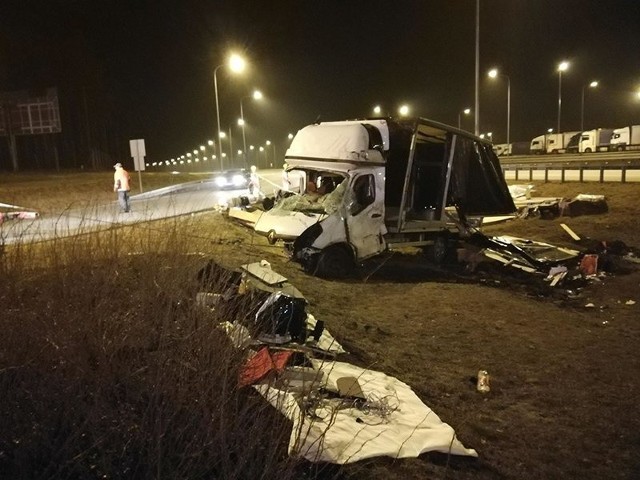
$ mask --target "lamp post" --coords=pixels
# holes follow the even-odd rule
[[[499,76],[505,77],[507,80],[507,138],[506,142],[509,146],[510,142],[510,127],[511,105],[511,97],[510,78],[508,75],[502,74],[495,68],[488,72],[489,78],[495,78]]]
[[[399,107],[398,111],[401,116],[407,116],[409,113],[409,106],[405,104],[404,104]]]
[[[243,109],[243,100],[246,98],[252,98],[255,100],[259,100],[263,98],[261,91],[255,89],[252,95],[246,96],[241,98],[240,103],[240,111],[241,115],[239,123],[242,129],[243,143],[244,152],[246,154],[247,150],[245,131],[245,123]],[[246,165],[246,156],[245,154],[245,163]]]
[[[581,102],[581,123],[580,130],[584,132],[584,117],[585,95],[585,88],[587,85],[583,85],[582,89]],[[597,87],[599,83],[598,81],[593,81],[588,84],[588,86],[588,87],[593,88]]]
[[[469,108],[465,108],[465,109],[458,113],[458,129],[462,130],[461,129],[461,114],[468,115],[471,113],[471,109]]]
[[[562,99],[561,95],[562,79],[562,72],[567,70],[570,64],[566,61],[562,61],[558,66],[558,108],[557,129],[557,133],[561,132],[560,125],[561,127],[561,107]]]
[[[229,126],[229,160],[230,164],[233,163],[233,152],[232,133],[232,128],[233,127]]]
[[[220,159],[220,169],[223,170],[223,158],[221,154],[220,143],[219,141],[221,137],[219,105],[217,81],[217,70],[227,64],[232,72],[239,73],[243,71],[245,67],[245,60],[237,54],[232,54],[229,58],[228,63],[219,65],[214,70],[214,85],[216,106],[217,134],[218,143],[217,148],[217,152]]]
[[[381,115],[382,111],[380,105],[375,105],[373,109],[373,113],[378,116]]]

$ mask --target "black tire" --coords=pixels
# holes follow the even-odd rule
[[[453,235],[445,233],[437,236],[434,240],[434,243],[428,247],[424,248],[424,252],[429,261],[437,265],[441,265],[447,263],[453,258],[454,248],[456,244],[456,237]]]
[[[274,200],[272,198],[268,197],[267,197],[265,198],[264,198],[262,203],[263,207],[264,210],[267,211],[273,208],[274,204]]]
[[[271,245],[275,245],[277,241],[276,233],[274,230],[270,230],[267,234],[267,239],[269,244]]]
[[[617,151],[623,151],[625,150],[625,146],[621,145],[617,147]]]
[[[324,250],[319,254],[315,268],[314,275],[323,278],[345,278],[352,274],[355,267],[354,259],[350,252],[343,246],[333,246]]]
[[[586,150],[585,148],[585,153],[592,153],[592,152],[591,148],[587,148]]]

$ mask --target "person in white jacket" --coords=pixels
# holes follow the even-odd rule
[[[115,170],[114,177],[114,192],[117,192],[119,204],[123,212],[130,212],[130,203],[129,199],[130,185],[130,175],[123,167],[121,163],[116,163],[114,166]]]

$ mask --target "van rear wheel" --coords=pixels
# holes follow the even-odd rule
[[[424,252],[428,259],[430,261],[437,265],[441,265],[449,261],[452,257],[456,243],[456,236],[449,234],[441,234],[434,238],[433,244],[424,248]]]

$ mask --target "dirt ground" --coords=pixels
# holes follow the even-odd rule
[[[529,286],[525,277],[500,272],[482,275],[483,264],[474,275],[429,266],[416,251],[399,252],[385,258],[384,264],[370,263],[348,280],[327,280],[310,277],[284,255],[281,246],[270,246],[263,237],[215,212],[199,215],[196,228],[184,233],[194,237],[194,247],[231,266],[264,258],[304,294],[310,303],[308,310],[321,320],[351,353],[351,361],[393,375],[410,385],[427,405],[454,428],[464,445],[477,450],[479,459],[427,454],[413,460],[372,459],[345,468],[346,478],[424,479],[429,478],[480,479],[535,479],[566,478],[587,479],[640,478],[640,412],[638,408],[640,368],[637,345],[640,339],[640,272],[630,264],[629,273],[601,276],[580,290],[569,293],[562,286],[553,293]],[[508,234],[576,248],[559,223],[565,223],[581,235],[596,240],[619,240],[630,246],[640,247],[638,184],[537,184],[534,195],[572,197],[578,193],[605,194],[609,207],[609,213],[545,220],[538,218],[520,219],[485,228],[486,234]],[[491,392],[477,393],[475,379],[479,369],[486,369],[491,377]],[[198,233],[214,231],[220,238],[212,243],[209,236]],[[109,173],[103,195],[111,195]],[[6,195],[0,201],[13,203]],[[95,181],[87,189],[97,188]]]
[[[640,478],[640,412],[638,408],[640,368],[637,345],[640,339],[640,272],[631,264],[630,273],[601,276],[577,292],[543,295],[520,277],[450,275],[446,270],[429,268],[415,252],[394,253],[379,270],[365,267],[352,279],[338,281],[313,278],[303,273],[298,265],[287,261],[278,246],[272,247],[249,230],[220,217],[226,233],[221,250],[229,263],[265,258],[305,294],[310,303],[309,310],[326,324],[360,363],[395,376],[409,384],[426,404],[455,429],[462,443],[479,451],[478,460],[428,455],[406,460],[375,459],[348,467],[347,474],[355,478],[452,478],[461,479],[542,478]],[[533,195],[571,198],[579,193],[606,195],[609,213],[574,217],[520,219],[484,228],[491,235],[508,234],[580,249],[559,225],[564,222],[583,237],[608,241],[619,240],[630,246],[639,246],[637,184],[538,184]],[[486,369],[491,377],[491,390],[487,395],[476,392],[475,378],[479,369]]]

